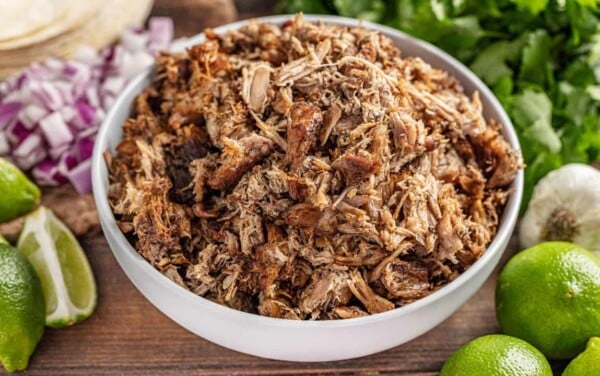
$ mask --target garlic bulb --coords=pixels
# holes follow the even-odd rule
[[[529,247],[544,241],[555,240],[569,241],[588,249],[600,256],[600,171],[590,166],[582,164],[569,164],[549,173],[539,181],[535,188],[526,212],[520,224],[519,235],[522,247]]]

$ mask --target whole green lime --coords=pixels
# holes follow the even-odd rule
[[[600,259],[589,251],[568,242],[546,242],[524,250],[513,257],[501,272],[496,289],[496,307],[497,317],[504,333],[523,339],[537,348],[548,358],[571,358],[582,352],[588,339],[594,336],[600,336]]]
[[[457,350],[446,362],[440,372],[440,376],[552,376],[552,371],[545,357],[535,348],[523,340],[505,335],[495,334],[477,338]]]
[[[581,376],[600,375],[600,338],[596,337],[592,337],[588,342],[585,351],[572,360],[564,371],[562,376]]]
[[[39,280],[33,268],[25,257],[18,250],[7,244],[0,244],[0,361],[8,372],[22,370],[27,367],[29,359],[43,334],[45,321],[45,309],[43,291]]]
[[[28,179],[20,170],[5,159],[0,158],[0,223],[11,220],[30,211],[36,206],[39,201],[41,193],[39,188]]]

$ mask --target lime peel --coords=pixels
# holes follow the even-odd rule
[[[581,376],[596,375],[600,374],[600,337],[591,337],[588,342],[585,351],[572,360],[564,371],[562,376]]]
[[[9,372],[24,370],[28,366],[29,360],[44,332],[45,312],[43,291],[39,279],[30,263],[18,250],[7,244],[0,244],[0,363]]]
[[[478,376],[482,375],[497,376],[505,375],[520,376],[552,376],[552,370],[546,359],[541,352],[528,343],[518,338],[500,334],[491,334],[474,339],[457,350],[445,363],[440,372],[440,376]]]

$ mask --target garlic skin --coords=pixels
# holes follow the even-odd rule
[[[520,243],[523,248],[531,247],[544,241],[555,240],[570,241],[591,251],[600,257],[600,171],[590,166],[583,164],[574,163],[566,165],[549,173],[537,183],[525,214],[520,223],[519,234]]]

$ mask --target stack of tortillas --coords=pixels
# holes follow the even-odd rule
[[[152,6],[152,0],[0,0],[0,78],[5,77],[21,69],[35,61],[39,61],[51,56],[68,57],[73,55],[81,45],[86,45],[99,49],[115,41],[121,34],[125,27],[140,25],[144,22]]]

